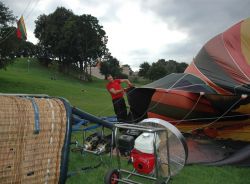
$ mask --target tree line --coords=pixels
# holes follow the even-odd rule
[[[76,15],[70,10],[63,7],[59,7],[52,13],[47,15],[43,14],[38,17],[35,22],[35,28],[34,33],[39,42],[35,45],[30,42],[22,40],[18,40],[15,34],[16,29],[12,24],[18,20],[9,9],[0,1],[0,68],[4,68],[12,61],[14,57],[24,56],[35,57],[44,65],[48,67],[54,66],[52,67],[62,72],[67,73],[73,69],[80,74],[79,77],[84,80],[91,80],[91,67],[95,66],[98,62],[100,65],[100,72],[104,75],[111,74],[114,76],[127,78],[127,76],[122,73],[119,60],[112,55],[107,48],[108,36],[96,17],[86,14]],[[145,62],[140,65],[139,75],[148,79],[153,80],[172,72],[183,72],[186,65],[172,60],[166,61],[163,59],[151,64]]]
[[[153,62],[151,65],[147,62],[142,63],[139,70],[138,75],[146,79],[152,80],[156,80],[165,76],[172,73],[183,73],[184,71],[187,67],[188,66],[187,63],[182,62],[180,63],[174,60],[170,60],[166,61],[165,59],[161,59],[156,62]]]
[[[16,29],[13,25],[17,20],[18,19],[14,16],[12,11],[7,8],[1,1],[0,3],[0,69],[3,68],[5,69],[7,65],[11,63],[11,62],[14,57],[34,55],[35,53],[35,47],[33,43],[22,40],[18,40],[17,36],[16,35]]]

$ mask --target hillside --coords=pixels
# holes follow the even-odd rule
[[[80,81],[62,74],[57,74],[57,80],[51,80],[52,72],[46,68],[40,65],[35,59],[31,60],[29,64],[25,58],[17,59],[12,64],[8,66],[7,70],[0,70],[0,93],[14,93],[37,94],[47,94],[51,96],[56,96],[63,97],[69,100],[72,106],[76,106],[90,113],[102,116],[105,115],[111,115],[113,112],[113,107],[111,102],[110,97],[105,88],[105,81],[103,80],[95,79],[92,83]]]

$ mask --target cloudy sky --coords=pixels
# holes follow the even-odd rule
[[[172,59],[181,62],[190,63],[200,49],[209,39],[222,32],[234,24],[250,16],[250,0],[21,0],[3,0],[2,2],[13,11],[14,15],[19,17],[23,14],[26,23],[26,27],[29,41],[36,43],[38,42],[33,33],[35,26],[34,22],[40,14],[49,14],[55,11],[56,7],[61,6],[71,10],[76,14],[90,14],[98,18],[99,22],[104,28],[109,39],[108,43],[108,47],[113,56],[117,58],[122,64],[129,64],[133,70],[138,70],[140,64],[146,61],[150,63],[155,62],[159,59]]]

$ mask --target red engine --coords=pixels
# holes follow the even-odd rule
[[[138,173],[145,174],[151,174],[154,170],[155,162],[155,158],[154,154],[150,154],[141,152],[134,148],[131,152],[131,154],[130,156],[134,167]]]

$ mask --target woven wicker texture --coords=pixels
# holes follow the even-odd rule
[[[64,143],[66,128],[66,111],[63,103],[60,99],[42,98],[32,98],[9,96],[0,96],[0,183],[8,184],[11,183],[25,183],[29,184],[50,183],[58,183],[60,174],[61,154]],[[35,120],[39,121],[38,126],[35,126]],[[38,108],[35,112],[34,104]],[[37,128],[38,132],[34,133]]]

